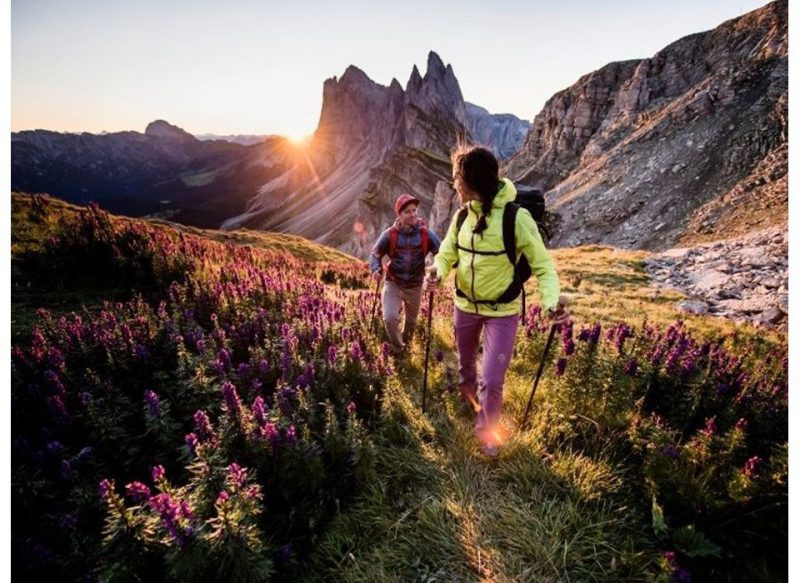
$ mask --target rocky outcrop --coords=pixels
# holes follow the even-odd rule
[[[388,87],[376,83],[357,67],[350,66],[341,77],[328,79],[323,88],[323,105],[317,130],[308,148],[298,153],[297,165],[308,164],[307,171],[290,170],[290,174],[309,178],[292,184],[274,180],[263,185],[245,212],[226,221],[223,228],[247,227],[296,233],[365,258],[378,233],[394,221],[393,200],[406,191],[421,199],[421,215],[429,220],[436,195],[454,197],[447,184],[451,177],[449,152],[459,136],[469,136],[463,121],[467,116],[465,103],[452,67],[444,64],[436,53],[430,52],[424,77],[414,65],[405,90],[394,78]]]
[[[182,129],[163,120],[157,120],[148,124],[145,130],[145,135],[193,143],[199,141],[194,136]]]
[[[780,0],[708,31],[682,38],[648,59],[612,63],[579,79],[577,83],[552,97],[537,116],[520,152],[510,159],[505,169],[511,177],[544,189],[549,207],[559,215],[559,226],[551,243],[560,247],[595,242],[630,248],[665,249],[680,241],[708,241],[748,231],[757,216],[760,228],[786,222],[786,165],[788,76],[787,1]],[[761,203],[745,202],[745,209],[737,205],[754,195],[760,198]]]
[[[469,131],[473,142],[489,146],[500,159],[507,159],[520,149],[531,126],[529,122],[522,120],[511,114],[490,114],[486,109],[467,102],[466,107],[467,120],[465,124]]]
[[[744,237],[715,242],[695,247],[675,248],[645,260],[646,271],[653,277],[656,287],[676,289],[686,294],[688,299],[679,303],[678,308],[687,312],[725,317],[740,321],[746,321],[769,327],[786,327],[788,312],[788,238],[785,226],[763,230]]]

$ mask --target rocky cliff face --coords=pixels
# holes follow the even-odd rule
[[[553,96],[536,118],[521,150],[509,160],[505,169],[511,177],[545,189],[549,207],[559,214],[560,223],[552,244],[564,246],[597,241],[623,247],[665,249],[680,241],[685,243],[713,240],[759,228],[787,222],[786,170],[788,73],[787,2],[780,0],[706,32],[682,38],[648,59],[613,63],[578,80],[573,86]]]
[[[301,155],[311,162],[313,179],[294,188],[281,183],[264,184],[246,212],[225,222],[224,228],[243,226],[296,233],[365,257],[378,233],[394,220],[393,201],[400,193],[409,192],[421,199],[421,214],[430,220],[436,194],[452,201],[454,193],[447,185],[451,172],[448,156],[458,137],[470,135],[462,120],[467,119],[467,109],[452,67],[443,63],[439,56],[430,52],[424,77],[415,66],[404,89],[396,79],[387,87],[374,82],[355,66],[349,67],[341,78],[328,78],[323,87],[323,104],[318,128],[310,145]],[[449,218],[434,214],[434,229]]]

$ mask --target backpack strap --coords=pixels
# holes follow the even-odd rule
[[[516,219],[520,206],[510,201],[504,206],[502,227],[503,231],[503,238],[506,254],[512,266],[516,266],[516,244],[515,229]]]
[[[459,232],[468,214],[468,210],[466,206],[458,211],[456,224],[457,228],[457,233]]]
[[[429,249],[429,242],[430,244],[428,227],[422,226],[420,230],[421,242],[421,247],[423,255],[423,258],[427,256]]]
[[[396,252],[398,237],[399,232],[397,228],[392,225],[389,229],[389,244],[388,255],[391,259],[395,256]]]

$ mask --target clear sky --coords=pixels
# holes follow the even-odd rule
[[[340,75],[353,63],[374,80],[387,86],[395,76],[404,87],[415,63],[424,75],[428,51],[435,50],[445,62],[452,64],[466,100],[498,113],[511,113],[531,121],[552,94],[572,84],[583,75],[612,61],[648,57],[684,35],[709,29],[765,4],[764,0],[597,0],[527,1],[483,0],[382,2],[346,0],[332,2],[249,0],[13,0],[11,4],[11,131],[41,128],[63,131],[143,131],[147,123],[160,117],[193,133],[285,134],[297,137],[314,131],[320,114],[324,79]]]

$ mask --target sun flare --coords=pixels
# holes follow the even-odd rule
[[[285,135],[286,139],[294,145],[297,146],[307,146],[313,137],[313,134],[292,133]]]

